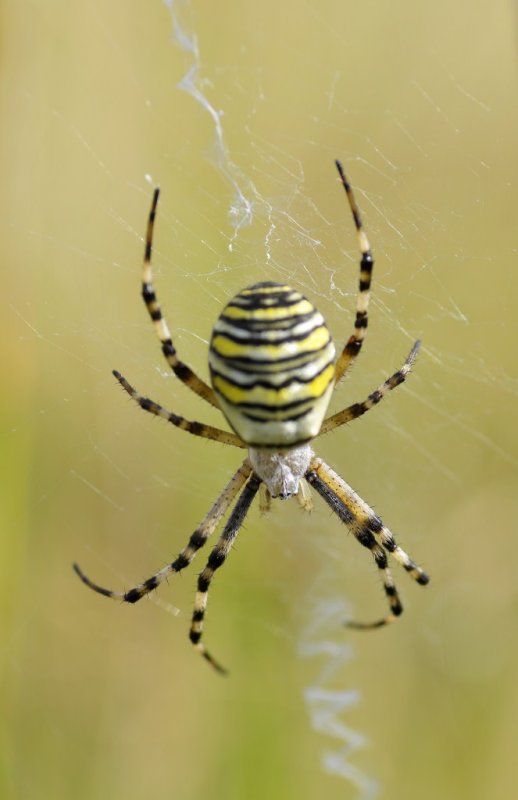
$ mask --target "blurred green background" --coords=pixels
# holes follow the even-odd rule
[[[516,494],[517,82],[515,9],[511,3],[261,2],[26,2],[5,1],[2,6],[1,115],[3,286],[0,318],[3,389],[1,396],[1,798],[298,798],[374,796],[390,798],[511,798],[516,783],[517,687]],[[261,279],[290,280],[318,305],[340,343],[351,333],[358,258],[353,228],[332,163],[340,156],[354,185],[377,261],[368,342],[354,371],[333,401],[333,409],[361,399],[401,363],[415,338],[423,338],[423,350],[411,380],[373,413],[318,442],[318,451],[381,513],[402,544],[433,576],[425,590],[395,570],[407,613],[397,625],[369,636],[347,632],[339,624],[346,615],[365,619],[384,612],[384,597],[372,562],[321,503],[305,517],[295,503],[276,504],[267,519],[254,507],[229,560],[212,585],[205,641],[232,672],[222,681],[191,651],[187,635],[197,573],[207,554],[150,600],[129,608],[87,592],[70,570],[75,559],[101,583],[117,589],[132,586],[174,558],[239,462],[241,453],[185,435],[140,412],[117,387],[109,371],[117,367],[140,390],[181,414],[218,425],[218,416],[169,375],[138,292],[143,238],[153,184],[162,185],[155,249],[156,287],[182,356],[205,377],[210,326],[226,300],[245,285]]]

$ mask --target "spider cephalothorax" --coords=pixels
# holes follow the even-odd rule
[[[365,399],[325,418],[333,386],[339,382],[360,352],[366,331],[373,259],[354,196],[339,161],[335,162],[351,208],[361,253],[359,286],[354,329],[338,358],[329,330],[321,315],[301,293],[283,284],[261,282],[241,291],[227,304],[214,326],[210,344],[209,361],[212,389],[178,358],[166,321],[162,315],[152,283],[151,258],[153,230],[159,190],[155,190],[147,229],[142,290],[143,298],[157,332],[167,362],[178,378],[200,397],[223,412],[234,433],[185,419],[138,393],[118,371],[113,373],[126,392],[145,410],[192,434],[248,450],[247,456],[175,560],[127,592],[115,592],[93,583],[76,564],[74,569],[85,584],[102,595],[133,604],[157,587],[166,577],[187,567],[215,530],[235,499],[236,502],[199,578],[189,637],[197,650],[220,672],[225,672],[201,642],[209,587],[216,570],[223,564],[257,493],[262,488],[262,508],[269,508],[271,498],[295,497],[306,510],[312,506],[306,484],[312,486],[365,548],[370,550],[380,571],[389,607],[388,615],[371,623],[346,622],[349,627],[376,628],[393,621],[403,610],[388,564],[390,555],[421,585],[428,583],[428,575],[397,545],[391,532],[351,487],[313,452],[309,441],[363,415],[406,379],[418,354],[419,342],[415,343],[403,365]]]

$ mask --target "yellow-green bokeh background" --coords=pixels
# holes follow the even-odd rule
[[[174,40],[171,12],[159,2],[5,2],[2,7],[1,92],[2,145],[1,474],[1,798],[30,798],[279,798],[356,797],[352,781],[326,773],[320,759],[341,742],[314,729],[304,694],[312,687],[359,694],[358,702],[335,718],[366,741],[347,759],[391,799],[510,798],[516,783],[516,488],[517,93],[515,11],[511,3],[261,2],[193,2],[176,7],[185,31],[197,35],[200,87],[221,116],[228,160],[218,167],[213,118],[178,84],[194,61]],[[209,327],[227,297],[248,283],[265,278],[289,279],[316,300],[340,342],[351,330],[357,260],[353,231],[331,161],[341,156],[357,190],[377,261],[369,345],[340,396],[344,404],[360,399],[400,363],[415,337],[423,338],[424,349],[412,380],[369,416],[318,445],[321,453],[367,498],[434,577],[426,591],[397,574],[408,612],[398,626],[371,636],[352,636],[338,627],[344,612],[366,617],[381,612],[383,599],[374,567],[321,504],[307,519],[294,504],[276,505],[267,520],[253,510],[230,560],[214,583],[206,632],[213,650],[231,669],[231,679],[221,681],[191,652],[186,636],[198,564],[148,602],[127,608],[87,593],[69,569],[75,558],[101,583],[126,588],[172,559],[238,462],[240,454],[190,437],[138,412],[115,386],[109,371],[115,366],[152,397],[186,415],[215,423],[218,417],[167,374],[137,291],[150,177],[163,187],[156,241],[157,287],[184,358],[204,375]],[[235,195],[225,173],[236,175],[250,197],[255,185],[254,223],[234,236],[229,213]],[[339,666],[341,648],[351,644],[355,654]],[[307,658],[308,642],[326,652]]]

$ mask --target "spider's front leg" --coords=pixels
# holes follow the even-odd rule
[[[382,618],[373,622],[363,623],[348,621],[346,626],[361,629],[381,627],[393,621],[402,613],[403,609],[388,563],[387,554],[391,554],[395,559],[411,576],[418,584],[425,585],[430,581],[427,573],[411,559],[405,551],[398,545],[389,529],[384,526],[381,520],[374,512],[343,479],[319,458],[313,457],[305,477],[310,484],[352,532],[359,543],[371,551],[377,566],[382,573],[384,588],[390,610],[389,614]]]
[[[190,639],[196,650],[222,675],[228,672],[212,656],[207,650],[201,640],[209,590],[215,571],[221,567],[225,561],[242,524],[257,493],[262,480],[253,472],[236,504],[218,541],[211,553],[206,566],[199,576],[190,631]]]
[[[172,563],[167,565],[152,576],[126,592],[118,592],[100,586],[92,581],[82,570],[77,563],[73,565],[73,569],[82,581],[92,590],[107,597],[129,603],[135,603],[147,594],[157,588],[169,575],[180,571],[191,563],[196,553],[205,543],[214,531],[236,496],[252,472],[251,467],[246,459],[225,487],[199,526],[191,536],[187,545]]]

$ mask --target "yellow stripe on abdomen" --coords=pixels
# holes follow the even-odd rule
[[[295,446],[317,435],[327,408],[335,374],[335,349],[328,329],[320,313],[298,292],[285,285],[265,283],[249,287],[240,293],[226,306],[214,327],[210,345],[209,362],[212,384],[222,410],[231,426],[246,443],[258,447],[285,447]]]

